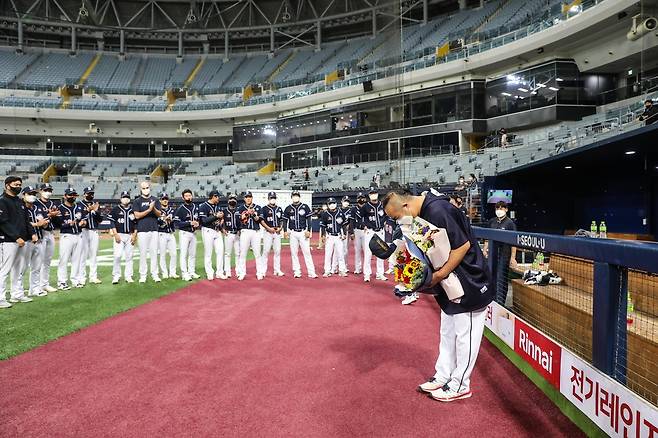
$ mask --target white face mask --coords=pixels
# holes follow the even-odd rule
[[[328,205],[329,209],[333,210],[336,209],[337,205],[336,203],[332,203]]]
[[[374,194],[376,195],[370,195],[369,198],[371,202],[376,202],[378,199],[378,195]]]
[[[294,203],[298,203],[300,201],[300,197],[298,196],[293,196],[292,198],[292,202]]]
[[[345,201],[342,202],[342,207],[345,208],[349,207],[349,202]]]
[[[276,199],[269,199],[268,201],[269,205],[273,206],[276,205]]]
[[[42,197],[47,200],[51,198],[52,194],[52,192],[48,191],[43,191],[41,194]]]
[[[33,204],[37,199],[36,195],[25,195],[24,197],[25,201],[31,204]]]
[[[323,205],[322,208],[323,211],[326,211],[328,207],[325,205]]]
[[[495,213],[498,218],[502,218],[506,216],[506,214],[505,210],[501,209],[497,209],[495,212]]]
[[[129,198],[123,197],[125,198],[121,198],[121,204],[125,206],[129,204],[130,202],[130,198]]]
[[[411,227],[413,223],[413,216],[403,216],[396,220],[396,221],[402,230],[402,231],[406,232],[411,231]]]
[[[142,188],[141,191],[142,195],[147,196],[151,195],[150,194],[150,188]]]

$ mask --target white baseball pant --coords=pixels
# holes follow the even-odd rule
[[[164,277],[168,277],[176,275],[177,269],[177,252],[176,241],[174,233],[170,233],[158,232],[159,248],[159,257],[160,271]],[[169,253],[169,265],[167,265],[166,257]]]
[[[271,233],[266,230],[262,230],[263,249],[263,253],[262,257],[263,261],[263,272],[267,274],[269,253],[273,250],[273,270],[275,274],[281,271],[281,239],[282,237],[280,233]]]
[[[470,387],[470,376],[474,367],[479,351],[485,324],[486,312],[486,307],[478,311],[449,315],[441,311],[440,336],[439,355],[435,365],[435,378],[440,382],[446,382],[453,391],[460,392],[468,391]]]
[[[50,271],[51,264],[55,248],[55,240],[53,232],[44,230],[43,233],[40,247],[42,252],[41,257],[40,283],[40,287],[43,291],[49,285]]]
[[[14,266],[14,272],[12,272],[12,298],[19,298],[24,296],[24,280],[26,271],[30,273],[28,290],[30,294],[35,294],[41,292],[40,281],[41,259],[41,243],[34,243],[30,241],[25,243],[24,247],[20,248],[16,256],[17,260]]]
[[[343,250],[343,240],[340,236],[335,236],[327,233],[325,244],[324,270],[325,274],[332,272],[332,257],[335,255],[338,261],[338,269],[340,273],[344,273],[346,269]]]
[[[376,234],[383,239],[384,237],[384,233],[383,229],[378,232],[369,229],[364,231],[363,237],[363,241],[362,243],[364,256],[363,265],[364,263],[363,269],[364,279],[367,278],[369,279],[372,273],[371,261],[372,257],[372,253],[370,250],[369,243],[374,234]],[[384,276],[384,260],[376,258],[376,276]]]
[[[245,276],[246,274],[246,261],[249,249],[253,252],[256,264],[256,273],[258,277],[264,275],[261,248],[261,234],[258,230],[246,229],[242,229],[240,232],[240,253],[238,257],[238,265],[236,270],[238,275]]]
[[[137,232],[137,238],[140,254],[139,267],[140,281],[146,280],[148,273],[147,255],[150,259],[150,265],[151,277],[154,279],[159,278],[158,259],[158,231],[149,231],[147,232]]]
[[[342,239],[343,251],[344,260],[345,264],[345,268],[347,271],[348,259],[348,251],[349,247],[348,240],[349,242],[349,237],[345,239]],[[337,252],[334,252],[332,258],[332,271],[330,272],[337,272],[339,267],[338,261],[338,257]]]
[[[179,233],[180,259],[180,266],[181,274],[184,278],[189,277],[195,274],[196,258],[196,249],[197,245],[196,234],[192,232],[180,230]]]
[[[71,270],[70,277],[73,285],[77,285],[77,279],[79,278],[80,258],[79,243],[80,245],[81,238],[79,234],[60,234],[59,249],[59,259],[57,273],[58,283],[63,284],[67,283],[67,273],[69,261],[71,264]]]
[[[4,243],[0,243],[0,303],[6,302],[7,283],[9,283],[10,276],[13,266],[16,262],[16,255],[18,248],[18,244],[14,242],[6,242]],[[9,289],[11,292],[11,287]]]
[[[239,238],[239,234],[233,233],[228,232],[225,236],[225,254],[224,265],[225,275],[231,276],[231,261],[233,253],[235,255],[236,275],[238,270],[237,266],[239,259],[240,249]]]
[[[81,244],[80,277],[78,280],[79,283],[83,283],[87,280],[86,273],[86,266],[89,265],[89,280],[98,280],[97,263],[97,256],[99,244],[99,232],[96,230],[83,229],[81,232]]]
[[[121,277],[121,260],[124,259],[124,280],[132,280],[133,272],[133,256],[134,246],[131,240],[131,234],[123,233],[117,233],[121,240],[119,244],[115,239],[113,245],[113,281],[118,281]]]
[[[206,227],[202,227],[202,239],[204,247],[204,266],[207,278],[211,280],[215,277],[223,274],[224,270],[223,266],[224,256],[224,242],[222,232]],[[213,252],[215,253],[216,263],[216,270],[213,269],[212,259],[213,257]]]
[[[354,267],[355,265],[354,273],[361,273],[362,271],[363,249],[364,235],[365,231],[360,229],[354,229]]]
[[[293,271],[295,275],[301,275],[301,268],[298,256],[298,249],[301,247],[302,252],[307,270],[307,274],[310,276],[315,276],[316,274],[310,248],[310,238],[305,237],[305,231],[290,231],[290,244],[292,263]]]

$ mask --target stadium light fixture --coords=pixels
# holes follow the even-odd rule
[[[561,78],[557,77],[556,80],[557,82],[561,82],[564,80]]]
[[[554,91],[559,91],[559,88],[553,87],[549,87],[549,90]]]
[[[508,97],[513,95],[510,95],[512,94],[506,92],[502,92],[501,95],[508,96]]]
[[[528,89],[520,87],[517,89],[522,92],[528,92]]]
[[[626,151],[625,154],[628,155],[633,155],[637,152],[636,151],[630,150],[628,151]]]
[[[572,166],[564,166],[564,169],[568,169],[566,170],[571,169],[572,169]]]
[[[50,143],[51,141],[50,137],[49,139],[48,137],[47,142]]]

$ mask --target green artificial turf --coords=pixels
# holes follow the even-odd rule
[[[129,285],[122,280],[118,285],[111,285],[112,266],[102,266],[108,261],[99,262],[99,278],[104,282],[99,285],[88,284],[83,288],[51,293],[45,297],[35,297],[32,303],[19,303],[8,309],[0,309],[0,361],[29,350],[45,343],[76,331],[114,315],[171,293],[194,282],[170,279],[155,284],[150,278],[146,284],[138,284],[138,266],[139,254],[136,247],[133,258],[135,283]],[[105,238],[100,240],[99,253],[102,259],[107,259],[111,256],[112,240]],[[199,237],[197,247],[196,272],[204,278],[205,274],[203,266],[203,248]],[[50,286],[56,286],[56,267],[51,267]],[[58,258],[57,244],[54,259]],[[249,258],[254,258],[250,251]]]

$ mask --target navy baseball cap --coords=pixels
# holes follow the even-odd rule
[[[330,197],[329,199],[328,197],[327,204],[336,203],[336,199],[332,197]]]
[[[130,192],[128,191],[122,191],[120,197],[120,198],[124,198],[126,197],[130,198]]]
[[[22,193],[26,194],[29,193],[36,193],[37,191],[37,189],[35,187],[31,186],[27,186],[22,189]]]
[[[244,197],[253,197],[252,192],[248,191],[244,194]]]
[[[276,193],[272,191],[268,193],[268,199],[275,199],[277,198]]]
[[[228,195],[228,199],[237,199],[237,195],[235,193],[231,193]]]
[[[373,194],[378,193],[378,192],[377,188],[373,187],[371,187],[369,191],[369,194]]]
[[[64,194],[67,195],[73,195],[77,196],[78,194],[75,188],[70,187],[66,189],[65,188]]]
[[[168,193],[164,192],[162,192],[161,194],[160,192],[159,199],[167,199],[168,201],[169,197]]]
[[[294,195],[300,196],[300,192],[297,190],[293,190],[291,194],[291,196],[296,196]]]
[[[208,198],[213,198],[211,197],[218,196],[219,198],[220,194],[219,191],[215,190],[211,190],[208,194]]]
[[[93,187],[85,187],[83,190],[83,192],[84,194],[93,193],[95,192]]]
[[[40,190],[45,191],[49,190],[52,191],[53,189],[52,185],[48,183],[44,183],[40,185]]]
[[[349,196],[344,196],[342,199],[342,201],[348,201],[349,203],[350,199]]]

